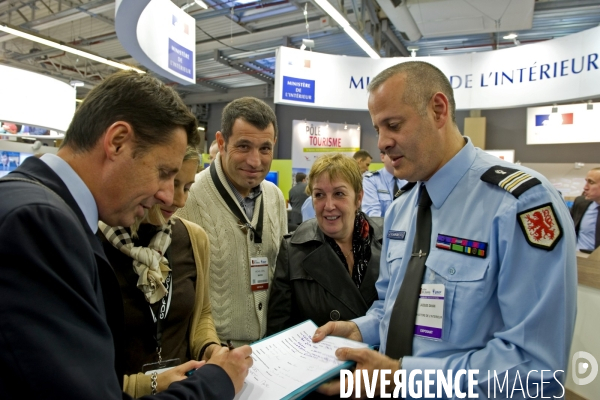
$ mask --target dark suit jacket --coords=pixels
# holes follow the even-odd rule
[[[86,222],[83,214],[61,179],[41,160],[31,156],[10,176],[39,181],[53,190],[55,194],[35,184],[23,182],[0,182],[1,201],[0,206],[0,349],[0,398],[5,399],[23,399],[28,398],[101,400],[130,398],[121,391],[120,380],[122,376],[118,358],[123,321],[123,305],[117,280],[98,240]],[[167,394],[154,396],[159,399],[220,398],[233,398],[234,393],[231,381],[220,367],[206,366],[182,383],[173,384]]]
[[[331,320],[348,320],[365,315],[372,303],[378,298],[375,283],[378,278],[383,226],[383,218],[367,218],[371,228],[371,255],[366,274],[359,290],[341,261],[327,242],[315,219],[303,222],[293,234],[284,236],[279,253],[271,289],[268,312],[267,336],[311,318],[319,327]]]
[[[579,196],[575,199],[570,211],[571,215],[573,219],[574,224],[577,235],[578,235],[582,218],[586,211],[589,206],[592,202],[591,200],[586,200],[584,196]]]
[[[307,183],[297,183],[289,192],[289,202],[292,208],[290,212],[290,217],[288,220],[288,225],[298,225],[302,223],[301,208],[304,202],[308,197],[305,191],[306,189]]]

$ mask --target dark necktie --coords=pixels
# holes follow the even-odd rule
[[[595,228],[595,249],[599,247],[600,245],[600,206],[597,206],[597,216]]]
[[[400,195],[398,186],[397,182],[397,178],[394,178],[393,193],[392,192],[393,198],[394,201]]]
[[[407,269],[391,313],[386,346],[386,356],[396,359],[412,354],[412,349],[416,315],[421,286],[425,270],[425,263],[430,247],[432,224],[431,211],[430,207],[432,203],[425,185],[422,185],[418,206],[415,237],[412,254],[407,266]]]

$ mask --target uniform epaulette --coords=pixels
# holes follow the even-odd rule
[[[508,167],[496,165],[487,170],[480,178],[482,181],[497,185],[510,193],[517,198],[527,190],[541,183],[541,181],[534,177],[522,171]]]
[[[371,172],[372,171],[369,171],[365,173],[364,176],[365,177],[369,178],[375,175],[378,175],[379,173],[379,171],[375,171]]]

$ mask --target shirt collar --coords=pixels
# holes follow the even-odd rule
[[[45,153],[40,159],[46,163],[60,178],[64,183],[84,215],[87,223],[94,234],[98,228],[98,212],[95,200],[91,192],[84,182],[68,163],[61,158],[53,154]]]
[[[240,204],[241,203],[242,203],[246,200],[253,200],[259,196],[262,192],[262,190],[260,184],[256,187],[252,188],[248,196],[244,198],[235,187],[227,177],[226,175],[227,184],[228,183],[234,195]]]
[[[476,150],[471,141],[468,137],[464,137],[466,143],[460,151],[428,180],[425,184],[433,205],[437,208],[441,207],[453,189],[471,166],[475,159],[476,155]]]

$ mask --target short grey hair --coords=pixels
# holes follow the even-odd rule
[[[405,74],[406,78],[406,84],[403,99],[406,103],[412,105],[418,111],[420,115],[425,115],[427,105],[436,92],[441,92],[447,97],[449,104],[449,113],[451,117],[451,121],[455,124],[455,112],[456,106],[452,87],[446,75],[439,69],[431,64],[420,61],[409,61],[400,63],[386,69],[377,75],[369,84],[367,88],[368,92],[372,93],[376,90],[389,79],[398,74]]]

